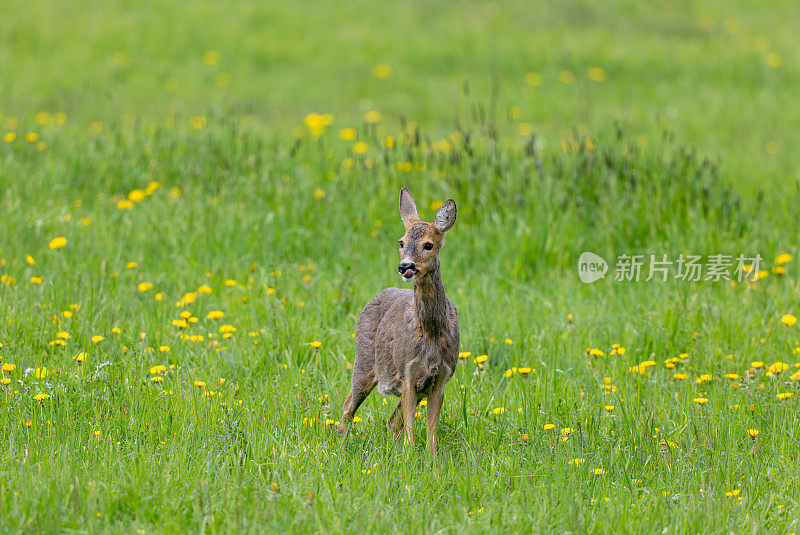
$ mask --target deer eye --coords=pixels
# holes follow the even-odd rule
[[[401,239],[401,241],[399,241],[399,247],[402,249],[404,247],[404,243]]]
[[[426,250],[432,250],[434,246],[433,245],[432,243],[428,242],[426,243],[425,243],[423,247],[425,251]]]

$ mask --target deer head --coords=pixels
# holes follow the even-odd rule
[[[403,187],[400,192],[399,209],[405,228],[405,233],[399,241],[399,252],[401,261],[398,267],[399,272],[404,281],[409,282],[415,279],[422,279],[428,274],[437,270],[439,265],[438,256],[446,234],[455,223],[457,212],[456,203],[451,199],[445,202],[436,212],[433,223],[422,222],[418,215],[413,196],[407,188]]]

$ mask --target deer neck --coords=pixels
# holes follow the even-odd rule
[[[416,318],[424,333],[430,337],[438,339],[446,330],[446,296],[440,273],[439,264],[437,259],[436,266],[421,278],[416,278],[413,285],[414,295],[414,305]]]

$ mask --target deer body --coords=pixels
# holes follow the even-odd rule
[[[441,278],[438,255],[445,234],[455,222],[456,206],[450,199],[437,212],[434,224],[420,221],[410,192],[403,187],[400,196],[400,211],[407,231],[400,241],[401,264],[397,267],[404,280],[413,282],[413,289],[386,288],[364,307],[357,322],[353,371],[350,393],[346,401],[339,432],[344,433],[361,403],[376,386],[381,394],[399,396],[400,400],[388,422],[390,429],[398,433],[403,423],[406,430],[404,446],[413,443],[413,431],[416,408],[421,399],[428,397],[427,424],[428,449],[435,452],[439,416],[444,397],[445,385],[455,371],[459,345],[459,333],[456,308],[446,296]]]

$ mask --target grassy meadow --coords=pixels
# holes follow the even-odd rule
[[[0,530],[11,533],[450,532],[794,533],[800,530],[800,329],[799,324],[800,154],[796,151],[799,14],[791,1],[755,6],[745,2],[655,3],[572,1],[560,4],[466,2],[350,3],[72,2],[35,1],[4,6],[0,33]],[[403,457],[385,424],[397,400],[372,392],[344,442],[335,433],[350,380],[356,319],[365,303],[386,286],[401,286],[396,242],[403,231],[396,204],[401,185],[409,187],[425,220],[450,196],[459,204],[458,219],[440,256],[445,289],[459,311],[462,358],[445,394],[437,456],[424,454],[424,404],[418,408],[417,451]],[[765,258],[757,280],[680,280],[673,264],[667,280],[615,280],[618,255],[670,257],[723,255],[740,256]],[[607,277],[588,285],[578,279],[578,257],[589,250],[610,262]]]

